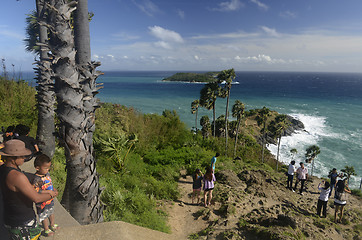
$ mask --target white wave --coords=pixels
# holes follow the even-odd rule
[[[279,157],[279,161],[287,165],[291,160],[295,160],[298,164],[299,167],[299,162],[305,162],[305,157],[306,149],[313,144],[319,146],[320,141],[325,138],[339,139],[348,138],[347,134],[341,134],[333,132],[331,127],[328,124],[326,117],[320,116],[314,116],[297,113],[292,113],[291,116],[303,122],[305,129],[303,130],[297,131],[291,136],[286,136],[282,137],[281,141]],[[313,175],[321,177],[327,177],[329,171],[331,166],[332,165],[327,163],[332,159],[337,159],[341,166],[348,165],[348,160],[342,153],[334,151],[333,149],[321,149],[323,152],[322,156],[328,156],[328,159],[325,159],[320,156],[316,156]],[[273,155],[277,156],[277,145],[270,144],[267,147]],[[360,177],[355,177],[351,179],[350,185],[356,188]],[[293,156],[289,151],[294,148],[297,149],[297,153]],[[305,163],[306,166],[311,174],[312,164]]]

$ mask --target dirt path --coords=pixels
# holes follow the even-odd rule
[[[197,219],[197,212],[205,208],[200,205],[192,204],[192,200],[191,196],[192,190],[192,177],[184,175],[187,172],[181,172],[182,176],[179,180],[178,185],[180,194],[180,198],[176,201],[171,203],[167,206],[169,215],[169,221],[168,223],[171,227],[171,233],[174,239],[187,239],[190,234],[199,232],[204,229],[208,226],[206,221],[201,218]]]

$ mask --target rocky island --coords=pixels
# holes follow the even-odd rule
[[[162,81],[167,81],[186,82],[204,82],[206,83],[215,81],[215,78],[218,72],[214,72],[198,73],[193,73],[189,72],[187,73],[177,73],[169,77],[163,79]]]

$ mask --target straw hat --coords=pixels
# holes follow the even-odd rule
[[[0,155],[5,156],[27,156],[32,154],[32,152],[28,149],[25,147],[25,143],[22,141],[17,139],[13,139],[13,140],[6,141],[4,144],[4,148],[0,149]]]

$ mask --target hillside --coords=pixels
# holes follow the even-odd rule
[[[203,229],[188,235],[189,239],[307,239],[352,239],[356,240],[361,239],[362,229],[362,198],[350,194],[342,223],[337,224],[333,223],[334,212],[333,199],[329,199],[327,214],[327,218],[316,217],[316,207],[319,194],[317,187],[321,179],[314,177],[308,183],[307,191],[303,196],[286,189],[285,184],[285,176],[264,170],[260,168],[248,168],[237,173],[230,170],[221,170],[216,173],[216,185],[213,204],[207,208],[191,205],[190,195],[192,186],[190,182],[191,176],[181,176],[179,183],[182,189],[191,189],[183,194],[179,202],[176,202],[174,208],[179,209],[171,211],[169,221],[175,232],[179,232],[179,239],[186,239],[184,232],[189,233],[191,229],[201,228],[206,225]],[[192,220],[181,222],[191,218]],[[226,167],[221,164],[221,168]]]

